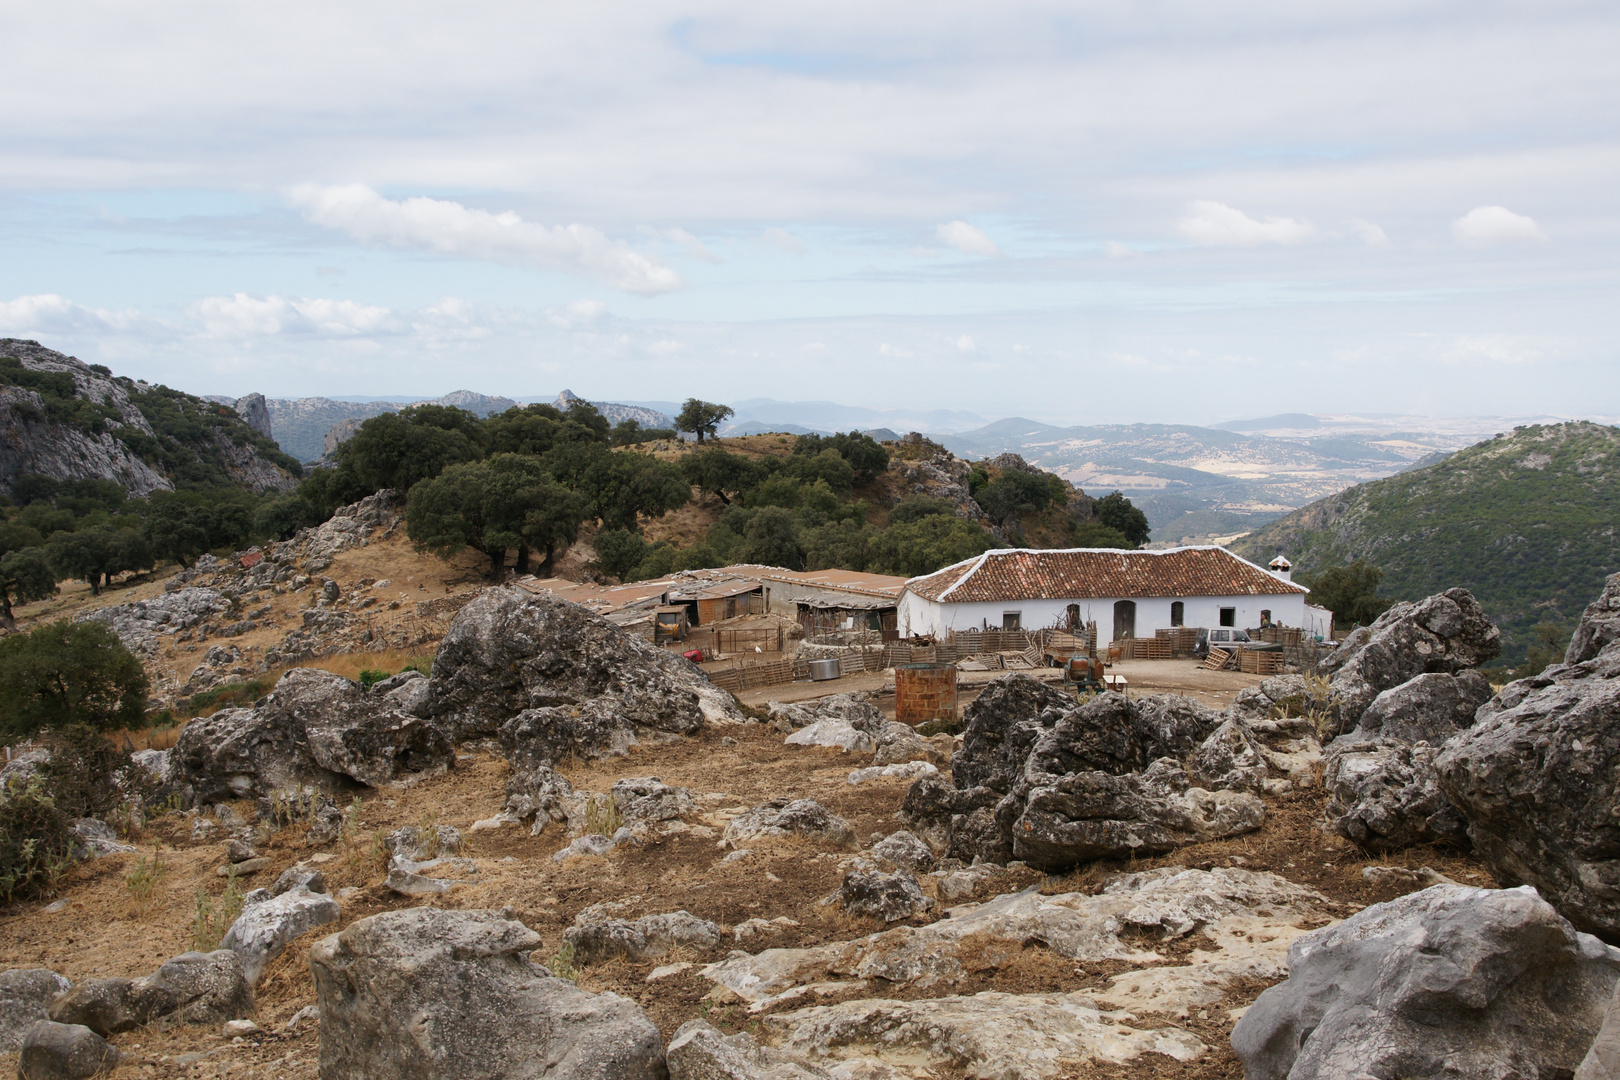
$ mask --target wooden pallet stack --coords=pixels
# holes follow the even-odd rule
[[[1261,651],[1249,649],[1239,650],[1239,669],[1245,673],[1271,676],[1282,673],[1284,668],[1284,654],[1279,652]]]

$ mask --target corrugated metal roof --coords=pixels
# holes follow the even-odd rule
[[[1006,549],[992,551],[906,583],[907,590],[929,600],[951,602],[999,602],[1032,599],[1054,600],[1307,594],[1305,587],[1286,581],[1220,547],[1203,546],[1161,550],[1074,549],[1054,550]]]
[[[575,582],[558,578],[541,579],[533,578],[520,578],[515,583],[521,588],[532,593],[551,595],[584,606],[598,615],[613,612],[648,601],[661,600],[671,583],[667,580],[634,583],[626,585],[608,586]]]

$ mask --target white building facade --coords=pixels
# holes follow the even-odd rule
[[[1167,550],[1127,551],[1112,549],[994,550],[923,577],[908,580],[897,611],[899,634],[942,636],[950,632],[985,628],[1028,629],[1078,627],[1095,621],[1100,641],[1154,636],[1158,629],[1180,626],[1253,628],[1267,621],[1316,633],[1320,619],[1307,612],[1307,589],[1290,581],[1287,568],[1271,572],[1218,547],[1187,547]]]

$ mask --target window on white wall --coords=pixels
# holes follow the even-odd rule
[[[1021,629],[1021,612],[1013,611],[1015,612],[1004,612],[1002,616],[1002,629],[1008,631],[1017,630]]]
[[[1184,601],[1174,601],[1171,605],[1170,619],[1172,627],[1180,627],[1184,625],[1185,617]]]
[[[1223,627],[1234,627],[1236,624],[1236,607],[1223,607],[1219,609],[1219,625]]]

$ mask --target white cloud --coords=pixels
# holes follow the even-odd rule
[[[1107,256],[1112,259],[1127,259],[1139,257],[1141,253],[1115,241],[1110,240],[1104,243],[1104,249]]]
[[[960,219],[938,225],[936,229],[936,236],[939,241],[951,247],[968,254],[988,256],[1001,256],[1002,252],[990,237],[982,230]]]
[[[1452,234],[1458,242],[1469,247],[1478,248],[1513,242],[1546,242],[1549,237],[1532,218],[1516,213],[1500,205],[1477,207],[1452,223]]]
[[[806,249],[804,243],[800,238],[781,228],[773,227],[762,231],[759,240],[767,246],[792,252],[796,254],[803,254]]]
[[[1484,364],[1514,366],[1538,363],[1547,358],[1546,342],[1520,336],[1497,334],[1459,336],[1439,348],[1439,359],[1446,364],[1462,366],[1473,366]]]
[[[827,348],[826,344],[821,342],[808,342],[801,345],[801,350],[807,352],[825,352]]]
[[[1356,235],[1368,246],[1382,248],[1390,246],[1390,241],[1384,229],[1377,224],[1357,218],[1351,220],[1351,226]]]
[[[581,299],[570,303],[557,310],[552,311],[548,317],[552,324],[569,330],[589,328],[599,322],[606,313],[606,304],[602,301],[594,299]]]
[[[1190,241],[1200,245],[1249,247],[1270,244],[1292,245],[1315,239],[1317,231],[1313,224],[1289,218],[1269,218],[1263,221],[1251,217],[1242,211],[1220,202],[1199,199],[1191,205],[1188,215],[1178,222],[1178,231]]]
[[[510,211],[497,214],[467,207],[453,201],[419,197],[396,201],[387,199],[363,184],[336,186],[301,185],[290,190],[288,196],[309,221],[343,232],[364,243],[516,265],[536,266],[580,272],[626,292],[648,294],[668,292],[682,285],[677,273],[586,225],[548,226],[526,221]]]
[[[963,352],[973,352],[976,348],[976,344],[973,338],[968,335],[963,335],[957,339],[956,345],[958,349]]]
[[[911,358],[915,353],[889,344],[885,342],[879,345],[878,352],[882,355],[893,358]]]
[[[724,261],[704,245],[699,238],[683,229],[676,227],[664,230],[663,235],[666,239],[682,246],[690,257],[706,262],[718,264]]]
[[[223,338],[251,338],[290,334],[313,334],[332,337],[350,337],[395,334],[406,331],[407,325],[384,307],[362,305],[353,301],[315,298],[258,297],[236,292],[233,296],[203,298],[190,306],[190,313],[199,320],[208,335]]]
[[[87,307],[56,294],[38,294],[19,297],[13,300],[0,302],[0,329],[10,333],[63,333],[77,331],[112,331],[128,329],[142,320],[139,314],[131,311],[119,312]]]

